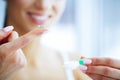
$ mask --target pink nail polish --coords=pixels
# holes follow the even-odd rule
[[[87,64],[91,64],[92,62],[92,60],[90,59],[84,59],[84,63]]]
[[[2,29],[4,32],[8,32],[14,29],[14,27],[12,26],[8,26]]]
[[[78,68],[80,68],[80,70],[86,71],[88,69],[87,66],[82,65]]]

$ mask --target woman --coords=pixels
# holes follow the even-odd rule
[[[5,35],[3,39],[2,37],[2,40],[8,40],[4,42],[1,41],[2,46],[4,50],[7,46],[9,49],[5,51],[6,50],[1,51],[0,49],[1,53],[7,53],[6,54],[4,59],[4,56],[4,55],[5,54],[1,55],[1,59],[3,56],[4,60],[3,58],[2,62],[6,65],[0,66],[4,68],[1,70],[5,70],[3,69],[7,70],[3,72],[5,73],[1,79],[3,80],[11,74],[11,72],[16,72],[15,74],[8,78],[8,80],[69,80],[69,77],[66,76],[70,73],[72,73],[72,71],[71,71],[68,73],[64,72],[66,71],[64,67],[63,66],[64,62],[61,56],[63,55],[54,50],[48,48],[42,45],[40,41],[41,41],[41,37],[40,35],[47,29],[38,29],[39,24],[40,25],[45,26],[45,28],[49,28],[50,26],[51,25],[57,21],[63,12],[65,7],[66,1],[67,0],[6,0],[7,6],[6,26],[11,25],[13,25],[16,32],[12,31],[13,27],[7,27],[0,31],[5,33],[6,37]],[[72,78],[75,78],[79,80],[83,80],[86,79],[91,80],[90,78],[79,70],[75,71],[74,70],[75,76]],[[79,59],[79,56],[74,57],[72,55],[68,57],[72,60],[73,59],[75,60]],[[82,66],[81,69],[86,69],[86,66]],[[9,52],[10,51],[11,51],[12,55],[8,56]],[[19,33],[20,39],[17,34],[17,33]],[[25,65],[26,63],[26,59],[27,61],[27,65]],[[3,32],[6,31],[6,30],[9,32]],[[3,44],[4,45],[6,45],[4,48]],[[21,69],[19,68],[24,67]],[[9,70],[9,72],[6,71]],[[15,71],[18,70],[17,72]],[[86,76],[85,78],[83,77]],[[25,58],[24,56],[25,54]]]
[[[91,80],[90,78],[78,69],[73,70],[74,75],[73,73],[72,75],[72,71],[65,68],[63,68],[64,60],[66,59],[61,53],[43,46],[40,41],[41,40],[41,36],[39,36],[47,30],[45,29],[41,29],[37,28],[39,24],[40,25],[44,26],[47,28],[58,20],[62,13],[63,13],[66,1],[67,0],[6,0],[7,4],[7,10],[6,25],[13,25],[15,31],[13,31],[13,27],[7,27],[1,30],[0,33],[0,40],[1,44],[0,47],[0,51],[1,55],[0,56],[1,66],[0,70],[1,74],[0,76],[1,80],[3,80],[7,78],[8,77],[8,80],[68,80],[74,78],[77,80]],[[94,76],[90,75],[92,72],[92,67],[96,66],[97,65],[93,65],[94,61],[93,59],[92,65],[88,65],[88,71],[86,66],[79,67],[82,71],[83,70],[94,79],[97,80],[101,80],[101,78],[99,77]],[[69,54],[65,54],[63,55],[67,55],[70,60],[78,60],[80,56],[76,55]],[[106,74],[103,75],[104,76],[103,80],[112,80],[119,79],[118,77],[114,77],[106,76]],[[86,63],[90,64],[92,60],[88,59],[87,58]],[[97,69],[93,69],[97,72],[93,75],[97,75],[97,73],[98,67]],[[70,74],[71,74],[72,78],[68,76],[66,76]],[[19,38],[17,33],[19,33],[20,37]],[[13,72],[17,72],[13,75],[12,74]],[[119,68],[118,64],[116,68]],[[26,65],[26,61],[27,59],[27,63]],[[13,76],[9,77],[9,75]],[[23,67],[22,68],[22,69],[19,68]],[[102,72],[101,75],[102,76]]]

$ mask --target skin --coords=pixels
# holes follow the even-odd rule
[[[32,41],[32,39],[41,34],[46,30],[42,29],[44,30],[36,29],[30,32],[23,36],[19,37],[18,38],[18,33],[15,31],[10,30],[6,32],[6,30],[5,32],[3,28],[1,31],[0,29],[0,45],[1,43],[0,48],[0,80],[4,80],[10,76],[12,74],[20,69],[26,65],[26,59],[23,52],[21,48],[28,44],[28,43]],[[18,43],[20,44],[15,44]],[[37,30],[37,34],[36,32]],[[26,40],[26,44],[25,42]]]
[[[12,72],[17,72],[15,71],[20,70],[12,77],[8,79],[11,80],[56,80],[66,80],[64,70],[62,67],[62,61],[55,51],[50,50],[45,47],[44,49],[40,43],[41,37],[40,35],[47,30],[42,29],[42,30],[37,28],[39,24],[40,25],[44,25],[47,29],[48,28],[59,19],[64,10],[65,6],[66,0],[7,0],[7,25],[13,25],[14,27],[15,32],[11,30],[9,32],[5,32],[2,30],[0,30],[0,42],[1,40],[0,51],[1,66],[0,74],[2,80],[6,79]],[[45,21],[36,19],[33,15],[38,16],[43,16],[48,17],[43,20]],[[91,74],[92,66],[89,66],[87,72],[89,74]],[[105,80],[107,80],[106,78],[108,78],[107,75],[104,74],[105,78],[106,77]],[[95,70],[96,71],[94,74],[96,75],[97,72],[95,68]],[[78,80],[82,80],[83,79],[78,78]],[[16,34],[18,33],[20,36],[20,37]],[[4,39],[7,42],[3,42]],[[49,63],[49,67],[47,64],[45,63]],[[111,65],[105,65],[109,67]],[[93,79],[94,79],[94,77],[90,75]],[[25,67],[26,62],[27,60],[27,64]],[[19,69],[22,67],[23,67],[21,70]],[[99,73],[102,75],[104,73]],[[55,73],[56,74],[51,74],[51,73]],[[111,77],[114,78],[118,78],[116,77]],[[26,75],[25,76],[25,77],[22,76]],[[93,62],[94,64],[94,59]],[[5,70],[4,72],[2,71]],[[104,68],[103,71],[104,72]]]
[[[15,33],[12,29],[8,32],[7,33],[2,30],[0,30],[2,34],[0,34],[1,35],[0,37],[1,41],[0,50],[1,56],[0,54],[1,63],[0,74],[0,79],[3,80],[7,79],[7,78],[10,80],[28,80],[25,78],[21,79],[20,75],[21,76],[24,73],[29,74],[25,76],[29,76],[31,80],[35,80],[33,79],[39,80],[41,76],[37,76],[36,78],[36,74],[32,74],[34,70],[31,70],[31,67],[36,69],[36,67],[40,67],[42,68],[34,71],[37,71],[37,73],[42,72],[41,70],[46,71],[47,67],[45,70],[44,68],[45,64],[44,66],[43,62],[44,64],[43,60],[37,60],[36,62],[36,56],[41,53],[41,55],[43,55],[41,51],[40,50],[41,46],[40,41],[41,36],[40,35],[47,29],[37,29],[38,25],[43,25],[47,28],[51,27],[49,26],[51,25],[57,21],[61,15],[63,13],[66,1],[67,0],[50,0],[52,1],[46,0],[6,0],[7,4],[7,25],[13,25],[14,27]],[[38,20],[34,18],[34,20],[31,19],[31,15],[44,16],[48,18],[44,19],[46,20],[42,22],[42,20]],[[11,79],[7,77],[13,75],[11,74],[21,69],[21,67],[23,71],[22,72],[18,72],[18,74],[14,75]],[[58,69],[57,69],[60,74],[63,74],[63,70],[61,68],[59,71],[60,65]],[[51,71],[53,66],[49,67],[47,72],[51,74]],[[55,79],[60,77],[61,80],[63,80],[64,75],[61,76],[63,77],[59,76],[53,79]],[[57,65],[61,64],[60,63],[58,59],[57,59],[55,63],[59,63],[55,65]],[[41,64],[41,65],[38,65],[37,62],[39,61]],[[46,60],[46,61],[50,61],[48,57]],[[26,62],[26,58],[27,60],[27,66],[25,66]],[[29,72],[25,71],[30,68]],[[3,42],[4,39],[7,42]],[[18,35],[19,33],[20,37],[18,37]],[[36,55],[35,55],[32,53],[36,53]],[[32,56],[32,59],[29,57]],[[29,49],[29,50],[26,49],[30,48]],[[24,65],[24,69],[23,67]],[[50,71],[49,69],[50,67]],[[46,78],[45,76],[44,78]],[[52,61],[53,63],[53,60]]]
[[[120,60],[109,58],[91,58],[93,62],[92,63],[92,64],[88,66],[88,70],[85,72],[90,76],[95,80],[119,80],[120,78]]]
[[[66,1],[67,0],[14,0],[10,1],[12,0],[7,0],[8,11],[7,14],[8,15],[7,20],[8,18],[7,23],[7,25],[13,25],[16,31],[21,35],[25,34],[25,33],[30,31],[37,27],[39,25],[43,25],[48,28],[54,23],[56,23],[56,22],[59,18],[63,12],[65,7]],[[47,18],[45,22],[43,23],[36,23],[36,22],[31,20],[31,14],[34,15],[40,15],[38,16],[42,15],[41,16],[45,15]]]

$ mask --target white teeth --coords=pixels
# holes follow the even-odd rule
[[[38,20],[46,20],[47,18],[47,16],[40,16],[32,15],[32,17]]]

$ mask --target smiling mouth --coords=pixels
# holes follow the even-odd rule
[[[46,21],[52,17],[53,16],[49,15],[38,14],[32,13],[34,14],[30,13],[28,14],[29,16],[31,21],[36,24],[39,25],[43,24],[41,25],[45,24]]]
[[[42,21],[47,20],[48,16],[42,16],[32,15],[30,16],[34,18],[34,19]]]

